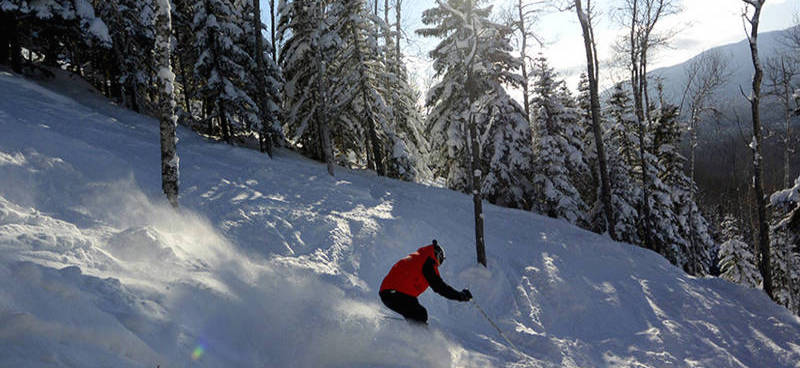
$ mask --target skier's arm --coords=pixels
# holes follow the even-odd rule
[[[423,265],[423,275],[433,290],[444,297],[453,300],[461,300],[462,294],[445,283],[435,270],[435,263],[434,259],[429,257]]]

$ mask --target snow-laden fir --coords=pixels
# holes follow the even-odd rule
[[[471,197],[461,193],[381,178],[367,172],[338,169],[336,177],[328,176],[324,165],[279,149],[272,161],[256,151],[209,142],[184,128],[179,128],[181,167],[181,211],[173,212],[160,191],[158,121],[121,109],[92,93],[87,85],[58,73],[55,81],[38,84],[0,70],[0,280],[0,367],[569,367],[797,367],[800,360],[800,320],[770,300],[761,290],[745,288],[718,278],[691,278],[656,253],[587,232],[561,221],[523,211],[486,206],[486,238],[489,269],[475,265]],[[444,279],[456,287],[467,287],[520,353],[516,353],[472,304],[451,302],[428,292],[420,298],[432,317],[428,329],[399,322],[378,300],[377,287],[393,262],[435,238],[447,249],[448,260],[441,269]]]

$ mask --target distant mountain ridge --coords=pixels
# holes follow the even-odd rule
[[[697,180],[700,191],[722,197],[712,203],[717,204],[731,199],[734,194],[747,192],[752,169],[752,155],[747,145],[752,130],[750,105],[742,93],[749,95],[752,89],[753,67],[747,38],[740,41],[712,48],[680,64],[651,71],[650,76],[663,82],[665,100],[671,103],[679,104],[688,79],[687,74],[690,65],[705,53],[714,52],[721,54],[728,63],[730,78],[713,96],[712,105],[722,114],[717,116],[705,115],[698,128],[699,139],[697,171],[701,173]],[[774,97],[768,95],[769,78],[765,73],[762,91],[761,119],[767,131],[764,150],[767,191],[782,189],[785,122],[783,110]],[[788,48],[784,43],[784,32],[792,28],[778,31],[764,32],[758,38],[759,55],[765,69],[768,59],[778,56]],[[795,151],[792,161],[790,176],[796,177],[800,171],[800,155]],[[793,118],[793,140],[799,144],[800,118]],[[657,96],[656,83],[651,83],[654,89],[652,96]],[[689,151],[685,144],[684,152]]]

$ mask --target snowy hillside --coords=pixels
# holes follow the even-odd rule
[[[652,252],[604,238],[532,213],[486,206],[488,270],[475,266],[471,198],[462,194],[340,169],[335,178],[328,176],[323,165],[280,150],[273,161],[256,152],[208,142],[185,129],[179,130],[181,166],[181,213],[174,214],[161,195],[157,121],[115,107],[92,93],[83,83],[65,76],[40,85],[0,71],[0,280],[0,367],[18,367],[675,367],[800,367],[800,320],[770,301],[762,291],[742,288],[721,280],[690,278]],[[525,355],[514,352],[472,304],[448,301],[428,291],[421,298],[431,317],[431,328],[414,327],[395,319],[377,298],[377,286],[394,261],[436,238],[447,249],[448,261],[440,268],[444,279],[457,288],[469,287],[478,302]]]

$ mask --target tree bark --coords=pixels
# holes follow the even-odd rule
[[[613,213],[610,181],[606,159],[604,143],[602,139],[603,134],[600,122],[600,107],[598,86],[599,68],[593,30],[589,16],[583,12],[581,0],[575,0],[575,4],[577,15],[581,24],[584,40],[585,51],[587,62],[587,74],[589,79],[591,104],[592,126],[596,147],[601,178],[601,198],[604,208],[604,214],[606,219],[607,229],[612,239],[617,240],[616,227],[616,220]]]
[[[522,65],[521,66],[521,70],[523,81],[523,104],[526,116],[526,120],[530,121],[531,117],[530,109],[529,86],[529,78],[527,68],[527,30],[523,8],[523,0],[518,0],[517,6],[518,14],[519,29],[521,33],[521,51],[520,49]]]
[[[476,250],[477,262],[487,268],[484,233],[484,217],[483,213],[481,191],[482,173],[480,169],[480,144],[478,138],[477,124],[474,117],[473,108],[476,98],[478,92],[474,78],[472,69],[474,60],[467,60],[467,79],[465,85],[467,91],[469,103],[469,119],[467,128],[469,143],[468,147],[470,156],[469,158],[471,173],[470,188],[473,199],[475,230]],[[472,22],[472,0],[466,0],[467,21]],[[469,35],[473,43],[477,43],[478,34],[475,34],[474,23],[469,29]]]
[[[193,94],[192,92],[191,85],[185,64],[182,59],[180,60],[179,67],[182,75],[183,89],[183,93],[185,108],[190,120],[193,121],[193,117],[191,105],[191,98]]]
[[[278,46],[276,43],[276,17],[277,19],[275,0],[269,0],[270,16],[270,28],[272,48],[272,57],[274,62],[277,63],[278,61]]]
[[[177,142],[176,130],[177,124],[175,113],[174,84],[174,75],[171,64],[170,52],[172,27],[169,5],[165,2],[156,2],[159,4],[156,15],[156,26],[155,55],[160,68],[157,73],[158,96],[160,119],[161,165],[162,173],[162,188],[169,202],[174,208],[178,208],[179,161],[176,148]]]
[[[218,107],[220,126],[222,137],[228,144],[232,144],[231,133],[226,110],[224,104],[217,102]]]
[[[469,133],[471,141],[470,147],[471,155],[471,168],[472,174],[471,187],[473,199],[475,230],[476,246],[477,262],[488,268],[486,258],[484,232],[484,218],[482,206],[481,188],[482,174],[479,166],[480,160],[480,147],[478,139],[477,125],[475,121],[474,114],[470,111]],[[469,109],[472,110],[472,102]]]
[[[402,23],[401,25],[402,15],[401,10],[402,4],[402,0],[396,0],[395,7],[396,22],[395,26],[396,30],[395,38],[396,58],[397,65],[401,65],[402,61],[401,46]]]
[[[334,164],[333,149],[330,135],[328,109],[327,62],[320,40],[323,25],[325,22],[325,11],[323,8],[324,4],[320,3],[315,9],[317,13],[317,28],[315,36],[314,45],[316,47],[317,59],[318,80],[317,84],[318,90],[318,95],[321,99],[317,113],[317,123],[319,127],[322,151],[329,175],[334,176]]]
[[[792,95],[791,81],[794,76],[794,74],[790,72],[786,62],[786,57],[782,56],[780,60],[781,65],[780,66],[781,79],[783,90],[781,91],[783,95],[782,99],[784,104],[785,133],[784,142],[784,188],[788,188],[792,186],[792,180],[790,167],[792,150],[791,141],[791,122],[793,111],[792,107],[791,107]]]
[[[264,91],[266,84],[265,76],[266,72],[263,57],[263,38],[261,32],[262,27],[260,7],[260,0],[253,0],[254,11],[253,20],[255,51],[254,57],[257,63],[257,71],[258,75],[257,80],[260,85],[258,100],[261,124],[261,130],[259,134],[260,151],[263,153],[266,151],[271,159],[272,155],[272,144],[273,140],[271,126],[267,125],[268,120],[272,120],[267,115],[267,105],[266,96]]]
[[[759,270],[763,279],[763,289],[770,297],[774,299],[772,284],[769,231],[766,198],[764,194],[763,182],[762,129],[760,117],[760,107],[761,89],[763,78],[763,69],[759,58],[758,45],[758,33],[760,16],[765,0],[742,0],[754,8],[754,15],[747,20],[751,27],[750,33],[748,36],[752,62],[755,69],[752,84],[752,95],[750,99],[753,129],[753,140],[751,147],[753,152],[754,184],[758,229],[757,243],[760,255],[759,264]]]

